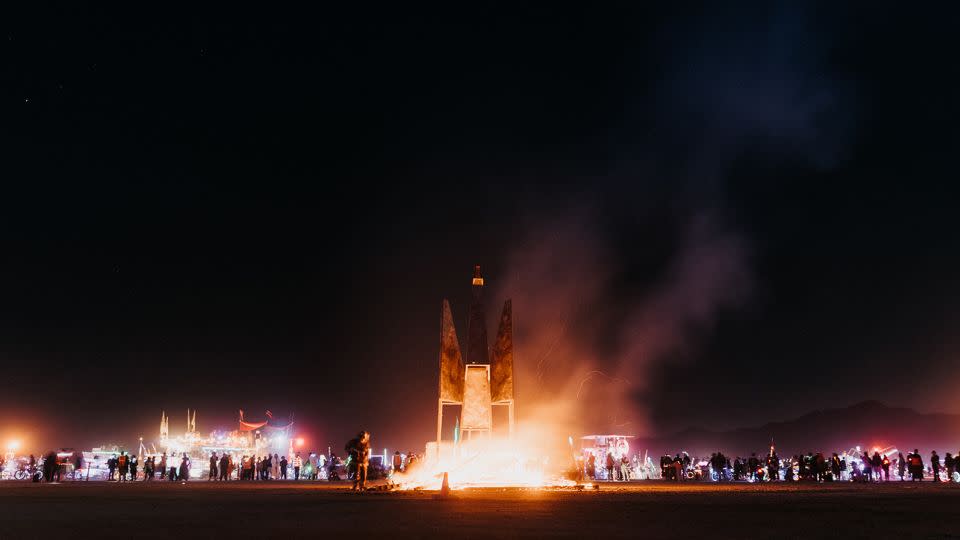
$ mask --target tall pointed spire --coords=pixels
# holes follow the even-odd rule
[[[458,339],[449,303],[445,298],[442,303],[441,324],[441,342],[439,364],[440,372],[439,397],[441,401],[452,403],[459,403],[463,401],[464,387],[464,364],[461,354]]]
[[[165,410],[161,412],[160,434],[160,438],[161,442],[165,441],[168,437],[169,433],[168,428],[168,418],[165,414]]]
[[[489,354],[485,316],[482,300],[482,292],[484,281],[480,272],[480,265],[475,265],[472,282],[473,294],[473,301],[470,307],[467,332],[468,338],[466,364],[489,364]]]
[[[492,401],[495,403],[514,399],[513,366],[513,337],[512,314],[512,302],[509,298],[504,304],[497,335],[491,354],[491,385]]]

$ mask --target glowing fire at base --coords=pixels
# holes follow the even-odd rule
[[[425,460],[398,474],[394,474],[391,479],[396,489],[414,489],[437,490],[441,488],[444,472],[448,473],[450,489],[493,487],[525,487],[529,488],[575,486],[576,482],[565,478],[560,474],[550,474],[550,459],[543,454],[518,448],[515,442],[504,440],[476,440],[442,446],[438,455],[435,444],[428,445],[428,451]]]
[[[462,356],[449,302],[445,299],[441,306],[437,414],[437,440],[426,445],[425,460],[390,478],[399,489],[440,489],[446,472],[451,490],[472,487],[537,487],[575,485],[574,481],[563,478],[562,469],[577,469],[572,452],[554,462],[556,474],[550,474],[550,455],[557,455],[539,447],[552,441],[565,453],[564,445],[554,432],[544,437],[544,422],[532,422],[533,430],[521,430],[515,416],[513,330],[513,314],[512,301],[508,299],[504,302],[494,343],[488,347],[485,315],[481,297],[484,283],[479,266],[475,266],[471,284],[473,295],[468,324],[466,358]],[[443,442],[442,431],[445,406],[460,406],[453,442]],[[507,419],[506,431],[510,437],[501,440],[493,436],[498,429],[493,420],[493,407],[506,407]]]

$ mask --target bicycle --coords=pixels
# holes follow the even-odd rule
[[[14,472],[14,478],[17,480],[26,480],[30,479],[37,474],[36,468],[32,471],[26,468],[21,468]]]

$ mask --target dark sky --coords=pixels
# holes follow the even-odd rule
[[[123,11],[82,7],[4,13],[0,72],[2,177],[0,200],[0,437],[25,435],[34,446],[81,446],[153,437],[161,408],[171,412],[178,433],[186,407],[197,408],[200,430],[231,425],[237,409],[292,414],[312,447],[339,446],[360,427],[373,430],[376,446],[420,448],[433,432],[440,301],[449,296],[458,322],[465,321],[472,264],[484,266],[492,312],[510,295],[517,313],[519,407],[569,390],[596,368],[577,404],[583,430],[671,431],[690,425],[744,426],[871,398],[928,411],[956,411],[960,254],[957,202],[958,110],[957,12],[944,4],[862,3],[674,3],[657,7],[631,3],[542,7],[468,5],[285,9],[269,4],[180,12],[131,6]]]

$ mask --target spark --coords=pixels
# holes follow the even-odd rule
[[[630,385],[631,383],[630,381],[624,378],[611,376],[607,374],[602,371],[595,370],[588,372],[587,376],[579,383],[578,391],[576,396],[579,400],[584,384],[596,375],[600,375],[607,378],[611,382],[621,382]]]

